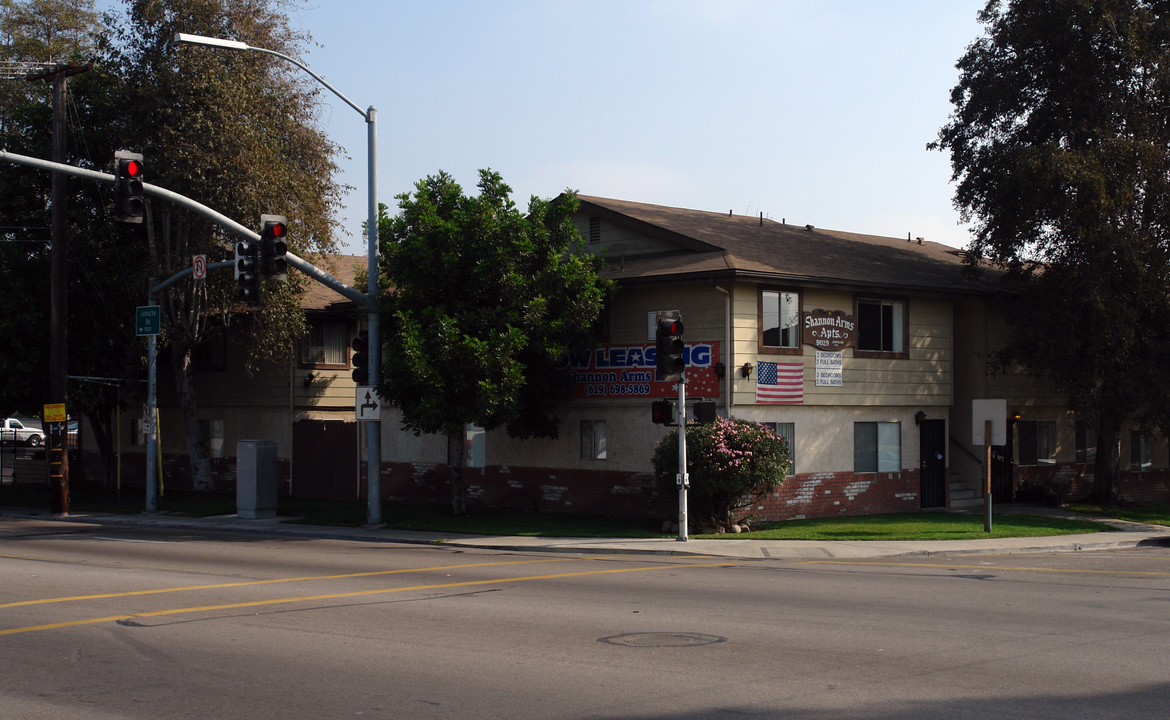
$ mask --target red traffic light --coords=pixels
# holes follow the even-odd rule
[[[132,177],[137,177],[141,171],[141,167],[140,163],[134,160],[127,160],[124,165],[124,170],[127,176]]]
[[[267,229],[268,234],[275,238],[285,237],[286,231],[286,227],[284,223],[278,222],[268,224]]]

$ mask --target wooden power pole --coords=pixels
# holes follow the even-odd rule
[[[48,404],[65,406],[67,391],[67,258],[66,215],[68,194],[65,173],[53,172],[51,185],[50,303]],[[30,81],[44,80],[53,82],[52,129],[52,161],[64,164],[66,160],[66,119],[67,79],[92,67],[69,63],[52,66],[25,76]],[[47,444],[49,471],[50,508],[54,514],[69,514],[68,444],[67,421],[48,423]]]

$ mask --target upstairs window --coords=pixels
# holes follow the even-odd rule
[[[761,289],[758,310],[760,331],[759,344],[759,352],[797,354],[801,345],[801,312],[800,295],[797,291],[769,289]]]
[[[906,302],[902,300],[874,298],[860,298],[856,300],[857,338],[857,350],[859,355],[878,354],[883,356],[906,357],[907,337]]]
[[[349,332],[349,326],[345,321],[337,320],[310,319],[310,328],[302,343],[300,361],[302,365],[313,366],[335,366],[341,368],[349,367],[349,350],[352,339]]]

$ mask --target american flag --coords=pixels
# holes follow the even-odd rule
[[[763,404],[801,404],[803,400],[804,363],[776,363],[759,361],[757,365],[757,383],[756,402]]]

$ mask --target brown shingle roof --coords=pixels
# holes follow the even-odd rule
[[[658,277],[732,273],[743,277],[897,289],[970,292],[982,289],[963,273],[962,251],[939,243],[859,234],[791,225],[760,218],[662,206],[581,195],[581,213],[599,215],[630,228],[673,243],[679,251],[646,256],[611,257],[607,275],[620,281]]]
[[[337,255],[314,255],[305,259],[349,286],[353,287],[356,271],[359,267],[364,270],[368,261],[367,256]],[[331,288],[311,279],[301,301],[301,306],[306,310],[318,310],[341,309],[349,305],[354,305],[353,301],[341,295]]]

